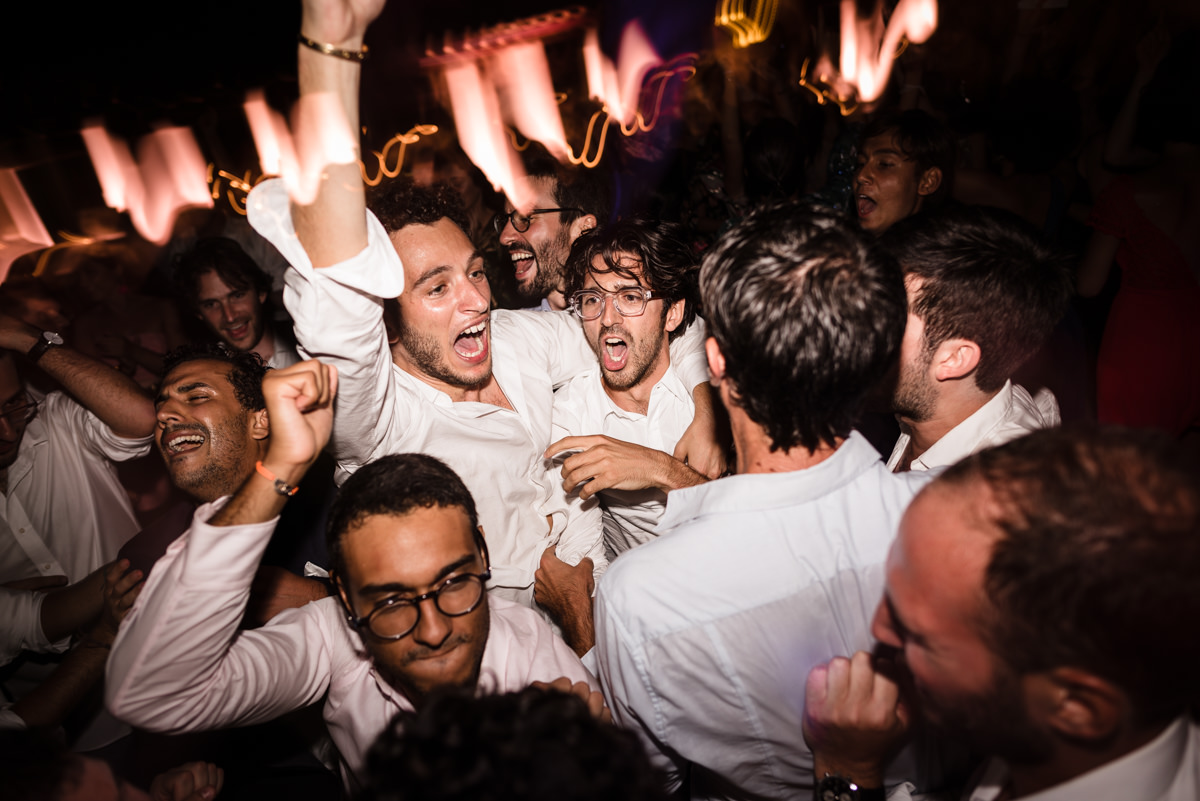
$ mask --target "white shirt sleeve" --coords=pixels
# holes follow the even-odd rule
[[[4,623],[0,630],[0,665],[8,664],[24,650],[43,652],[53,649],[53,645],[45,637],[41,623],[41,608],[46,595],[40,592],[24,591],[0,588],[0,618]]]
[[[191,528],[173,544],[155,566],[143,590],[122,625],[107,663],[106,704],[117,719],[155,732],[178,733],[262,722],[320,699],[331,676],[329,634],[325,629],[325,617],[314,609],[320,601],[279,615],[263,628],[239,632],[253,577],[276,522],[220,528],[205,523],[225,500],[198,508]]]

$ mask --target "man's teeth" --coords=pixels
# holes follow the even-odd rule
[[[177,452],[182,449],[185,445],[192,444],[198,445],[204,443],[204,437],[200,435],[187,435],[172,439],[168,444],[168,448],[173,452]]]
[[[486,327],[486,323],[480,323],[468,328],[461,332],[459,336],[474,336],[480,334],[482,334]]]
[[[534,258],[533,257],[533,253],[526,251],[513,251],[510,253],[512,262],[522,261]]]

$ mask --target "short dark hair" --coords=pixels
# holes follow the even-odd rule
[[[447,184],[420,185],[405,176],[383,183],[368,195],[368,207],[379,220],[387,233],[392,234],[411,224],[433,225],[442,218],[448,219],[460,228],[468,238],[471,227],[458,192]]]
[[[372,747],[367,756],[368,787],[356,801],[469,801],[664,801],[663,779],[653,768],[636,733],[595,719],[581,698],[557,691],[529,688],[516,692],[475,697],[465,693],[438,691],[415,711],[400,712]]]
[[[860,148],[868,139],[891,133],[895,135],[896,141],[904,155],[916,162],[919,175],[936,166],[943,174],[938,189],[924,198],[923,205],[925,209],[938,207],[950,197],[957,157],[955,141],[949,130],[929,113],[919,109],[911,109],[898,113],[881,115],[865,125],[859,138]]]
[[[672,340],[694,322],[697,312],[698,290],[697,284],[698,260],[687,240],[685,228],[677,223],[655,222],[634,218],[630,218],[601,226],[580,236],[573,245],[565,266],[565,294],[568,299],[583,287],[588,274],[615,273],[624,278],[635,279],[635,273],[620,265],[618,258],[621,254],[633,255],[640,263],[642,279],[646,287],[662,294],[664,318],[669,305],[679,300],[685,300],[684,318],[679,326],[669,334]],[[597,255],[602,258],[608,270],[597,270],[592,265]]]
[[[886,374],[902,337],[906,312],[904,286],[898,265],[837,214],[799,202],[785,202],[758,208],[724,235],[704,257],[700,278],[701,294],[709,333],[719,345],[726,362],[725,380],[731,381],[734,400],[770,437],[772,451],[801,445],[810,451],[848,436],[870,391]]]
[[[242,290],[252,290],[257,293],[271,293],[272,279],[235,240],[224,237],[209,237],[197,240],[190,248],[178,256],[175,262],[173,279],[177,294],[184,299],[193,307],[197,306],[200,280],[202,275],[213,272],[231,289]]]
[[[487,547],[479,530],[478,516],[472,495],[456,472],[439,459],[420,453],[386,455],[362,467],[344,482],[330,512],[327,531],[327,545],[333,573],[342,576],[345,568],[342,541],[344,534],[372,515],[403,516],[419,508],[461,508],[468,517],[474,539],[486,561],[488,557]]]
[[[235,350],[222,341],[213,343],[189,344],[173,349],[164,358],[159,384],[170,372],[183,363],[200,360],[211,360],[225,363],[230,366],[229,381],[240,404],[246,411],[253,412],[265,409],[266,405],[262,390],[262,380],[270,368],[256,352]]]
[[[924,218],[901,221],[884,235],[880,243],[897,258],[905,274],[923,279],[912,305],[912,313],[923,320],[925,347],[929,353],[946,339],[965,338],[980,346],[980,361],[974,377],[976,385],[984,392],[998,391],[1011,376],[1044,343],[1065,311],[1074,287],[1066,258],[1041,242],[1026,221],[1008,212],[985,207],[954,207]]]
[[[581,209],[579,212],[562,212],[560,218],[562,224],[567,225],[583,215],[592,214],[599,225],[608,222],[612,213],[612,195],[608,173],[602,167],[588,168],[576,165],[564,165],[552,156],[540,143],[532,142],[522,154],[522,162],[527,177],[554,181],[554,199],[559,208]]]
[[[994,494],[999,512],[993,522],[1004,535],[995,543],[986,571],[984,591],[992,608],[982,619],[996,656],[1022,673],[1064,666],[1079,667],[1113,682],[1129,695],[1140,723],[1156,723],[1173,718],[1200,699],[1195,674],[1200,658],[1200,603],[1200,464],[1183,447],[1160,432],[1093,425],[1041,430],[1001,446],[980,452],[947,470],[933,485],[982,481]]]

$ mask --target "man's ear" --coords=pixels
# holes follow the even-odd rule
[[[972,340],[962,338],[950,338],[937,345],[931,365],[934,380],[941,381],[959,379],[971,375],[978,365],[980,356],[980,346]]]
[[[721,385],[725,370],[725,358],[715,338],[710,336],[706,339],[705,344],[706,354],[710,376],[710,384],[715,387]]]
[[[579,236],[588,231],[595,229],[598,225],[597,218],[591,214],[584,214],[570,223],[569,230],[570,241],[573,243]]]
[[[353,608],[349,600],[345,587],[338,574],[331,572],[329,577],[334,589],[336,595],[339,599],[348,619],[352,621],[354,620]]]
[[[934,194],[941,186],[943,178],[943,174],[941,169],[937,167],[930,167],[923,172],[918,183],[918,194],[923,197]]]
[[[269,415],[265,408],[252,413],[251,434],[254,440],[263,440],[269,437],[270,433]]]
[[[686,309],[687,300],[681,299],[676,301],[668,308],[664,323],[664,330],[669,333],[675,331],[678,327],[683,319]]]
[[[1108,739],[1119,732],[1131,716],[1128,696],[1112,682],[1081,669],[1072,667],[1059,667],[1043,672],[1024,677],[1023,684],[1031,713],[1044,724],[1064,736],[1073,740],[1097,742]]]

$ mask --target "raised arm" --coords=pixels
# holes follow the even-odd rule
[[[326,54],[305,43],[298,44],[298,78],[301,97],[297,132],[302,170],[322,175],[315,199],[306,205],[292,204],[292,215],[296,232],[314,267],[326,267],[346,260],[366,248],[365,193],[357,159],[347,164],[312,163],[321,157],[305,144],[319,141],[322,136],[321,126],[336,124],[317,101],[320,95],[332,96],[341,107],[348,130],[340,133],[350,136],[356,157],[358,153],[360,61],[342,56],[362,52],[365,30],[382,10],[385,0],[304,0],[300,36],[334,51]]]
[[[0,347],[15,353],[31,355],[41,369],[58,382],[67,392],[111,429],[117,436],[133,439],[151,435],[156,423],[153,404],[148,395],[129,377],[100,361],[85,355],[67,344],[51,345],[40,352],[34,350],[44,339],[41,331],[11,316],[0,314]]]

